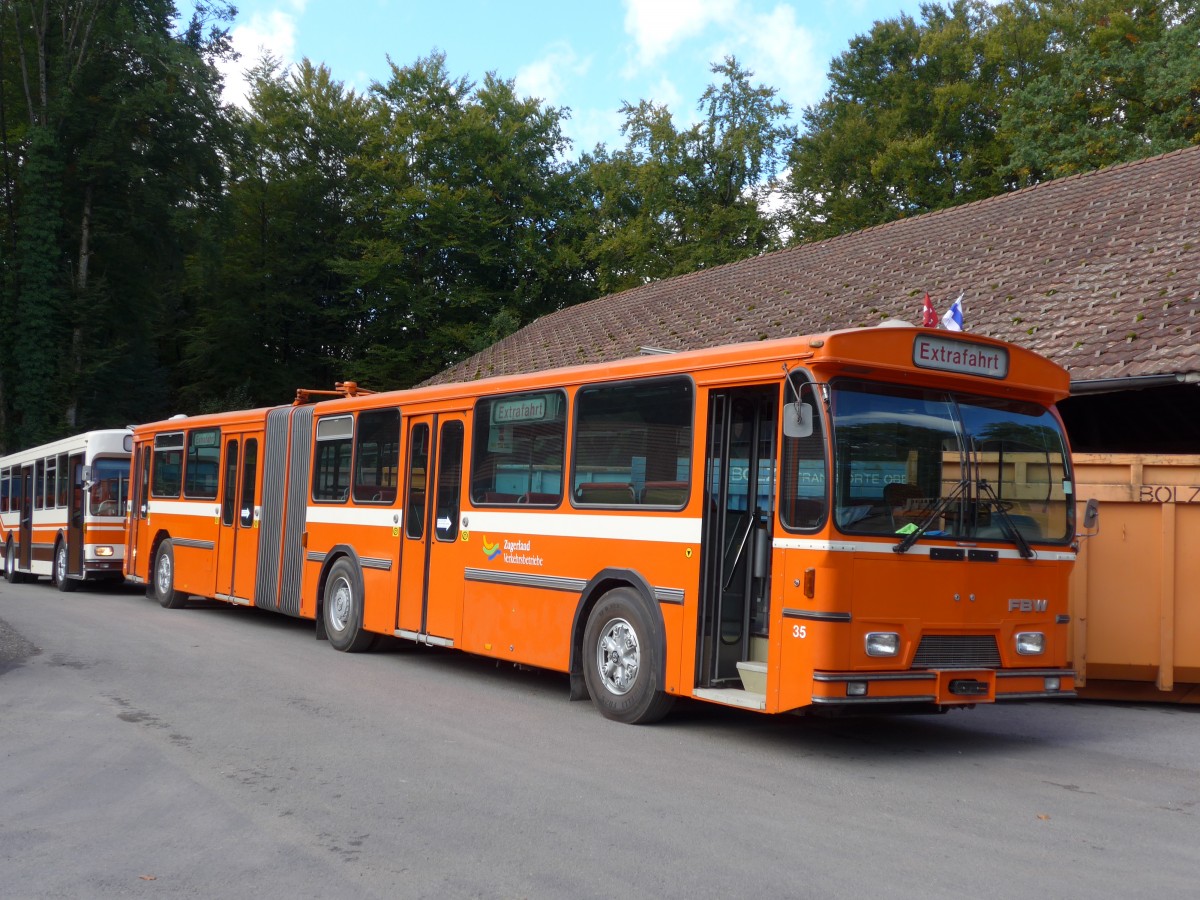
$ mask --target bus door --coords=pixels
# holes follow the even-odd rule
[[[769,586],[773,512],[777,387],[734,389],[710,392],[708,414],[701,598],[699,633],[697,687],[707,687],[735,683],[739,677],[737,662],[751,660],[766,662]]]
[[[223,435],[222,463],[223,467],[220,524],[217,543],[217,575],[215,594],[218,598],[250,604],[254,598],[255,574],[258,552],[259,524],[261,509],[257,501],[259,462],[259,437],[242,434]]]
[[[18,568],[27,571],[31,568],[32,560],[34,488],[34,468],[32,464],[21,468],[21,485],[20,510],[18,532],[19,553],[18,560]]]
[[[131,479],[129,487],[129,504],[126,514],[127,525],[125,570],[127,575],[145,578],[149,577],[148,569],[149,561],[142,559],[139,553],[139,533],[145,525],[149,512],[149,486],[152,451],[152,442],[137,444],[131,463]]]
[[[67,574],[74,576],[83,575],[84,551],[84,506],[86,494],[84,480],[84,468],[82,455],[73,455],[69,458],[68,469],[70,480],[70,487],[68,503],[67,534]]]
[[[408,421],[405,507],[403,515],[400,592],[397,622],[399,635],[433,644],[453,646],[461,630],[464,589],[465,543],[459,540],[465,431],[465,415],[460,413],[409,417]]]

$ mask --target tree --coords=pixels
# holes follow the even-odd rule
[[[9,203],[9,230],[19,263],[9,299],[24,330],[22,352],[4,361],[6,409],[13,412],[6,435],[13,443],[30,444],[93,425],[123,423],[147,412],[147,399],[156,395],[160,328],[175,324],[177,316],[159,317],[177,282],[191,215],[220,189],[218,77],[211,61],[228,50],[227,35],[218,25],[203,35],[203,16],[231,16],[227,5],[203,3],[184,37],[172,32],[177,13],[171,0],[14,0],[3,7],[5,60],[14,72],[7,81],[19,85],[25,124],[16,131],[6,104],[4,145]]]
[[[435,53],[405,68],[392,63],[389,81],[373,85],[370,136],[352,164],[351,182],[358,186],[351,207],[357,231],[356,246],[336,267],[350,279],[357,309],[353,374],[373,387],[404,387],[418,382],[537,317],[589,295],[568,239],[572,226],[564,214],[574,190],[570,168],[560,160],[566,144],[561,132],[562,111],[516,95],[512,84],[489,73],[478,87],[464,78],[451,78],[443,54]]]
[[[791,111],[771,87],[751,85],[752,74],[731,57],[710,67],[719,80],[707,88],[697,105],[704,118],[691,127],[680,132],[667,108],[646,100],[622,106],[626,147],[611,154],[602,146],[581,160],[599,224],[588,241],[601,292],[630,288],[650,280],[735,261],[780,246],[779,221],[767,202],[796,131],[785,122]]]
[[[1088,0],[1083,3],[1052,0],[1039,6],[1047,25],[1047,41],[1056,51],[1046,54],[1043,69],[1008,99],[1000,126],[1013,147],[1005,170],[1023,183],[1033,183],[1181,148],[1200,141],[1200,13],[1194,3],[1157,0]]]
[[[334,79],[327,68],[304,60],[290,70],[268,56],[250,74],[249,111],[235,114],[237,141],[228,158],[229,187],[223,203],[210,220],[203,252],[190,259],[188,295],[196,310],[193,326],[184,335],[178,397],[189,409],[226,406],[225,398],[249,399],[254,406],[286,402],[299,387],[323,388],[343,378],[355,324],[348,283],[331,263],[351,250],[350,165],[366,138],[367,104],[364,98]]]
[[[905,15],[875,24],[870,34],[853,38],[849,49],[833,61],[830,71],[831,86],[820,102],[803,110],[803,129],[791,157],[790,190],[794,205],[793,236],[795,240],[812,240],[988,196],[1011,187],[1000,171],[1005,157],[995,135],[1009,62],[995,55],[1000,48],[986,39],[997,18],[984,0],[957,0],[948,7],[924,3],[921,23]]]

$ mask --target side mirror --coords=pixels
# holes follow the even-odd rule
[[[811,404],[798,401],[790,404],[785,404],[783,411],[783,428],[785,436],[791,438],[803,438],[810,437],[813,433],[813,408]]]
[[[1083,529],[1087,531],[1089,536],[1099,533],[1099,504],[1097,498],[1091,498],[1086,501],[1085,511],[1083,519]]]

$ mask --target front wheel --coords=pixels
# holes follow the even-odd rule
[[[640,597],[630,588],[619,588],[604,594],[589,616],[584,637],[583,660],[585,682],[593,702],[605,717],[630,724],[644,724],[658,721],[669,711],[674,699],[662,690],[659,674],[662,662],[652,637],[650,621]]]
[[[16,553],[15,544],[10,540],[7,545],[5,554],[4,565],[4,576],[6,581],[10,584],[16,584],[23,581],[23,575],[17,569]]]
[[[61,541],[57,546],[55,552],[53,572],[53,581],[56,588],[61,592],[70,592],[76,589],[78,582],[68,576],[68,548],[65,541]]]
[[[363,652],[369,650],[374,643],[375,635],[363,630],[363,596],[362,581],[356,566],[345,557],[335,562],[329,573],[325,587],[322,611],[326,634],[330,643],[335,649],[345,652]]]
[[[170,609],[176,609],[181,608],[185,605],[188,594],[175,590],[174,583],[174,573],[173,542],[168,539],[162,542],[155,557],[154,570],[154,595],[162,607]]]

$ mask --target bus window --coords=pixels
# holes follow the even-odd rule
[[[458,539],[459,502],[461,491],[462,461],[464,442],[464,427],[461,421],[450,421],[441,427],[437,480],[435,534],[437,541],[450,542]]]
[[[820,413],[821,403],[812,384],[805,382],[798,389],[799,401],[812,409],[812,433],[804,437],[784,437],[782,451],[782,464],[780,482],[780,517],[785,527],[798,530],[814,529],[820,526],[824,519],[827,505],[826,454],[823,419]]]
[[[220,428],[210,429],[200,429],[189,432],[185,473],[184,497],[195,499],[216,500],[218,495]]]
[[[497,504],[522,504],[556,506],[561,502],[565,436],[566,395],[559,390],[482,399],[476,404],[471,472],[471,502],[476,505]]]
[[[4,468],[0,473],[0,512],[8,512],[10,509],[11,495],[11,477],[9,468]]]
[[[58,457],[57,466],[56,489],[56,501],[55,505],[60,508],[65,508],[68,506],[69,488],[68,457],[65,453]]]
[[[400,412],[396,409],[360,412],[357,424],[353,497],[356,502],[391,504],[395,501],[397,492],[399,457]]]
[[[183,431],[156,435],[154,444],[153,469],[150,496],[156,498],[179,498],[182,485],[183,453]]]
[[[35,464],[33,509],[42,509],[44,505],[46,494],[44,485],[46,464],[44,460],[37,460]]]
[[[233,524],[237,482],[237,463],[239,442],[235,439],[230,439],[226,445],[225,468],[225,478],[221,510],[221,521],[222,525],[228,526]]]
[[[345,502],[349,497],[351,475],[350,468],[352,441],[354,426],[353,416],[324,417],[318,420],[316,432],[316,458],[312,479],[312,497],[314,501],[331,502]]]
[[[256,477],[258,442],[257,438],[246,439],[243,463],[242,486],[240,509],[240,523],[242,527],[252,527],[254,520],[254,514],[256,487]]]
[[[422,539],[424,532],[424,523],[426,484],[426,475],[429,463],[429,426],[423,423],[413,426],[410,437],[410,450],[408,470],[408,485],[406,506],[404,515],[405,535],[412,539]]]
[[[129,460],[110,458],[97,458],[92,465],[91,481],[88,493],[89,511],[91,515],[104,516],[117,516],[122,514],[121,505],[126,495],[126,484],[129,474]]]
[[[575,400],[575,448],[572,477],[573,503],[582,506],[608,506],[640,503],[681,509],[690,494],[690,469],[693,423],[693,386],[689,378],[674,378],[618,383],[581,388]]]

